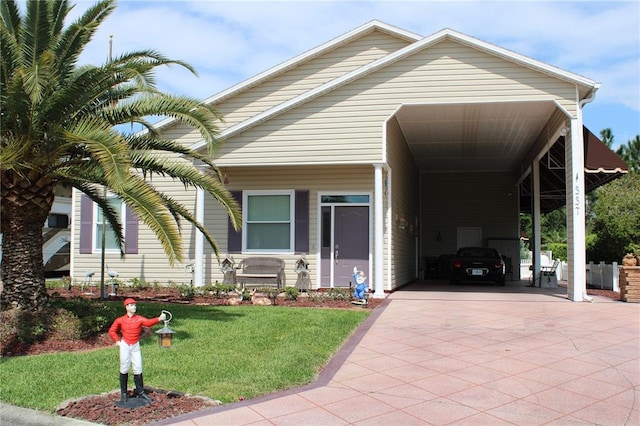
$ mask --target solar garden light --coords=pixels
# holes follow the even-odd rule
[[[166,310],[161,311],[166,315],[167,319],[163,321],[165,326],[161,329],[154,332],[158,335],[159,341],[158,339],[159,346],[163,348],[167,348],[172,346],[172,342],[174,331],[168,327],[168,323],[172,320],[172,314]]]

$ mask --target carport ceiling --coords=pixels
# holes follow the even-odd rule
[[[483,103],[416,105],[406,105],[400,108],[396,115],[397,120],[418,168],[426,172],[471,171],[516,171],[518,167],[555,109],[553,102],[506,102],[504,103]]]

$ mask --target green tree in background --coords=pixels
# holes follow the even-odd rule
[[[640,249],[640,201],[640,173],[629,173],[628,175],[602,186],[596,190],[596,201],[593,207],[594,215],[589,224],[591,235],[588,239],[589,243],[587,248],[588,260],[611,262],[615,261],[620,263],[623,256],[628,252],[638,253]]]
[[[634,139],[627,142],[627,145],[623,145],[617,150],[617,154],[626,162],[629,168],[629,172],[634,173],[640,173],[640,135],[636,135]]]
[[[199,223],[187,208],[152,186],[149,178],[154,174],[179,180],[185,187],[203,188],[226,209],[233,225],[237,227],[242,223],[238,206],[224,186],[219,171],[208,158],[218,147],[215,128],[222,118],[216,110],[194,99],[166,94],[155,88],[155,69],[165,65],[178,65],[196,73],[187,63],[169,59],[154,51],[141,51],[126,53],[99,66],[78,66],[78,59],[100,25],[115,10],[115,0],[103,0],[90,7],[76,21],[65,27],[71,7],[67,0],[28,0],[24,15],[15,0],[3,0],[0,4],[0,42],[2,49],[0,60],[0,121],[1,225],[3,252],[1,275],[3,286],[3,307],[16,306],[31,310],[43,308],[47,301],[43,270],[42,229],[54,201],[54,189],[59,185],[76,188],[98,204],[115,233],[122,252],[124,248],[122,225],[117,214],[104,197],[104,188],[124,203],[155,233],[171,264],[182,260],[182,239],[179,227],[181,219],[190,222],[203,233],[217,255],[219,251],[212,235]],[[209,153],[196,152],[163,138],[146,118],[151,116],[171,117],[195,129],[208,144]],[[137,122],[147,131],[131,135],[122,134],[116,126]],[[194,161],[204,164],[208,170],[200,172],[194,165]]]

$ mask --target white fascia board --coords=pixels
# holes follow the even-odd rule
[[[434,34],[421,39],[408,46],[361,67],[349,73],[337,78],[254,116],[249,119],[228,128],[218,134],[221,139],[227,138],[256,125],[319,96],[413,54],[447,38],[487,52],[492,54],[551,75],[560,79],[591,88],[589,92],[597,90],[599,84],[594,81],[508,50],[457,32],[450,29],[444,29]],[[199,149],[204,146],[204,142],[193,145],[193,149]]]

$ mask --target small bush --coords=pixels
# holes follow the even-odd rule
[[[56,309],[53,313],[51,321],[52,320],[49,332],[50,338],[53,340],[63,341],[68,340],[79,340],[82,336],[82,321],[72,313],[64,309]]]
[[[349,288],[331,288],[327,290],[327,296],[328,296],[330,300],[350,300],[351,298],[351,289]]]
[[[10,347],[15,343],[30,344],[43,339],[48,330],[47,320],[50,316],[50,311],[34,312],[18,309],[13,309],[0,312],[0,343],[3,348]]]
[[[144,280],[140,278],[135,277],[130,279],[129,280],[129,287],[134,291],[142,291],[147,289],[150,287],[149,283]]]
[[[106,332],[114,319],[121,314],[118,306],[111,304],[107,304],[97,301],[81,298],[76,298],[68,300],[61,299],[54,302],[53,307],[60,308],[70,312],[80,320],[80,338],[92,337],[100,334]]]
[[[320,302],[328,300],[335,300],[346,301],[351,300],[352,292],[351,288],[331,288],[324,291],[309,291],[308,294],[309,300],[313,302]]]
[[[296,287],[288,286],[284,288],[285,294],[285,299],[288,300],[297,300],[299,296],[299,291]]]
[[[179,284],[178,289],[180,295],[183,299],[188,300],[193,299],[195,295],[195,288],[190,285],[180,285]]]

